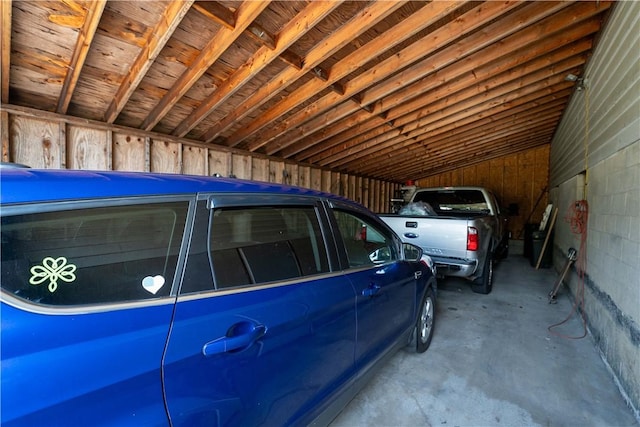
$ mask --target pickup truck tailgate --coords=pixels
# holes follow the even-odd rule
[[[462,259],[468,259],[467,246],[467,230],[468,222],[466,218],[465,219],[450,217],[430,217],[418,216],[414,217],[406,216],[389,216],[381,215],[382,220],[386,222],[400,237],[403,241],[415,244],[423,248],[426,254],[430,255],[436,260],[440,257],[448,257]]]

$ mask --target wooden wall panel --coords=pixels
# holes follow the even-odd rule
[[[216,175],[226,177],[230,176],[231,162],[231,153],[229,152],[210,149],[208,154],[209,164],[209,175]]]
[[[112,149],[113,160],[112,164],[113,170],[132,171],[144,172],[149,170],[149,159],[148,161],[149,150],[148,146],[149,144],[148,139],[140,136],[135,136],[119,133],[114,133],[113,138],[113,151]]]
[[[252,170],[251,165],[251,156],[236,153],[232,153],[232,175],[240,179],[251,179],[251,174]]]
[[[21,163],[38,168],[61,169],[68,168],[102,170],[143,171],[205,175],[234,176],[238,178],[283,183],[329,192],[353,199],[378,212],[389,212],[389,198],[400,184],[387,182],[316,168],[310,165],[287,162],[279,159],[252,155],[244,151],[207,146],[183,139],[112,125],[51,113],[46,113],[28,108],[3,105],[0,117],[2,124],[3,160]]]
[[[283,183],[283,176],[285,168],[283,161],[270,160],[269,165],[269,181],[277,183]]]
[[[540,222],[547,203],[547,188],[549,180],[549,146],[544,146],[525,151],[434,176],[421,179],[416,185],[423,187],[456,186],[464,185],[471,186],[484,186],[493,191],[501,202],[502,207],[506,209],[511,205],[518,208],[518,214],[510,216],[510,229],[513,238],[524,238],[523,234],[526,221],[535,224]]]
[[[315,168],[311,168],[310,171],[310,188],[318,190],[322,190],[322,177],[323,171],[320,169]]]
[[[307,166],[299,166],[298,169],[298,186],[306,188],[311,188],[311,168]]]
[[[152,140],[150,148],[150,172],[169,173],[181,173],[182,152],[181,148],[181,144],[175,142],[158,140]]]
[[[252,180],[262,181],[269,182],[269,160],[266,158],[252,158]]]
[[[25,117],[12,115],[9,119],[11,146],[9,150],[10,154],[10,161],[27,165],[34,168],[65,168],[65,138],[64,123],[41,120]]]
[[[105,130],[82,127],[73,125],[69,125],[67,129],[67,136],[66,167],[70,169],[97,170],[111,170],[111,133]]]
[[[207,151],[205,148],[192,146],[183,146],[182,157],[182,173],[187,174],[204,176],[208,175],[208,164],[206,155]]]

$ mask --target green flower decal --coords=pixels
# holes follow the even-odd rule
[[[51,257],[45,257],[42,262],[42,265],[33,266],[30,271],[32,275],[29,281],[30,284],[35,285],[39,285],[48,280],[49,280],[48,288],[51,293],[55,292],[57,288],[57,284],[58,280],[70,283],[76,280],[75,272],[77,267],[73,264],[68,264],[66,257],[60,257],[55,259]]]

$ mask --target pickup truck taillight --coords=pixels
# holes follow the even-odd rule
[[[479,239],[478,230],[474,227],[468,227],[467,238],[467,250],[470,251],[477,251],[479,246]]]

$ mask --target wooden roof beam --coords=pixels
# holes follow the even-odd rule
[[[233,111],[206,132],[202,137],[206,142],[210,142],[236,122],[240,120],[263,105],[318,65],[345,46],[352,39],[363,33],[402,6],[405,1],[378,1],[368,6],[337,30],[326,37],[323,42],[307,53],[301,69],[287,69],[277,75]],[[230,146],[236,146],[241,140],[226,142]]]
[[[444,117],[439,121],[435,123],[434,128],[429,130],[439,129],[447,125],[460,123],[469,117],[471,122],[480,120],[485,117],[493,117],[503,112],[507,112],[516,107],[534,103],[536,99],[550,100],[556,98],[555,93],[561,91],[566,98],[566,89],[570,86],[562,80],[555,86],[542,90],[539,84],[533,84],[521,92],[510,101],[498,102],[491,102],[499,98],[495,97],[487,101],[472,111],[468,111],[463,108],[456,109],[451,111],[450,115]],[[331,155],[353,149],[354,151],[354,157],[334,161],[332,165],[334,167],[340,166],[351,160],[366,154],[370,153],[369,148],[373,151],[379,151],[384,155],[385,146],[378,145],[372,148],[366,139],[363,141],[357,141],[348,143],[335,148],[334,150],[327,150],[327,154]],[[307,160],[312,163],[324,164],[323,160],[324,156],[318,155],[319,156]],[[403,147],[390,145],[386,146],[391,150],[394,149],[399,150]],[[409,141],[418,141],[421,139],[405,135]]]
[[[562,32],[562,42],[566,45],[557,51],[558,41],[552,38],[538,39],[534,43],[524,44],[532,36],[537,37],[537,31],[526,29],[503,40],[496,46],[490,46],[469,57],[463,62],[450,65],[445,68],[432,70],[447,76],[447,80],[443,81],[432,74],[427,75],[420,81],[378,101],[384,106],[388,118],[400,117],[403,102],[425,93],[429,94],[428,100],[438,92],[427,92],[447,83],[443,94],[446,96],[472,83],[477,83],[488,77],[497,75],[521,63],[546,56],[551,64],[561,59],[584,52],[591,48],[592,40],[582,39],[599,27],[599,23],[592,19],[579,26],[575,26]],[[368,129],[372,128],[366,121],[371,119],[365,116],[359,116],[363,120],[354,121],[351,115],[348,126],[339,121],[331,127],[324,126],[318,135],[307,135],[302,143],[296,144],[281,151],[280,155],[287,158],[316,144],[332,136],[334,141],[326,141],[321,144],[332,146],[354,136],[355,129],[363,128]],[[437,64],[446,64],[446,55],[450,55],[449,50],[445,49],[431,58]],[[423,100],[415,103],[422,106],[427,102]],[[466,45],[466,40],[458,43],[457,45]],[[309,156],[296,156],[297,159],[303,159]],[[288,134],[284,137],[295,138]],[[519,52],[517,56],[513,55],[515,51]],[[399,104],[401,107],[394,110]],[[476,68],[476,64],[482,64]]]
[[[269,4],[269,1],[258,1],[246,0],[240,5],[235,14],[237,25],[230,29],[224,25],[201,51],[197,58],[177,80],[143,122],[141,128],[145,130],[152,130],[155,126],[208,69],[234,42]]]
[[[86,59],[89,49],[94,37],[103,12],[106,5],[106,0],[98,0],[87,3],[89,8],[86,14],[84,24],[79,32],[74,51],[69,66],[69,70],[66,75],[58,101],[56,112],[62,114],[66,114],[69,105]]]
[[[275,49],[271,49],[266,46],[262,47],[225,81],[221,83],[215,91],[210,95],[187,117],[171,133],[176,136],[184,136],[214,110],[246,84],[257,74],[306,33],[303,29],[309,30],[341,4],[337,2],[312,2],[284,27],[278,36],[278,44]]]
[[[398,117],[389,110],[408,101],[433,88],[444,83],[444,78],[435,78],[433,74],[442,70],[448,84],[463,86],[469,78],[455,80],[460,76],[467,74],[472,79],[482,79],[482,73],[473,73],[479,66],[490,62],[493,57],[513,58],[515,55],[506,55],[510,51],[515,51],[527,47],[525,51],[517,55],[515,61],[522,62],[541,54],[543,50],[550,51],[558,47],[557,43],[551,47],[548,39],[540,40],[540,34],[549,34],[551,23],[559,21],[566,26],[567,16],[576,16],[568,11],[558,19],[548,17],[555,12],[567,7],[567,3],[544,3],[538,2],[529,4],[525,7],[514,12],[510,17],[509,23],[497,22],[441,51],[425,58],[395,76],[410,85],[398,90],[399,84],[396,78],[387,82],[383,81],[372,88],[365,88],[361,95],[363,105],[381,100],[385,111],[389,112],[388,118]],[[301,128],[305,127],[304,144],[314,143],[308,139],[310,124],[299,124],[280,138],[283,142],[274,141],[276,145],[290,145],[302,139]],[[504,59],[500,67],[494,66],[492,73],[485,76],[498,73],[515,65],[514,60]],[[349,104],[343,104],[332,109],[332,114],[337,115],[340,109],[343,116],[353,113]],[[593,16],[593,7],[587,9],[583,8],[578,10],[580,19]],[[569,31],[569,35],[562,35],[563,40],[574,40],[577,32],[584,36],[585,31]],[[514,34],[515,30],[533,21],[541,21],[532,28],[527,28]],[[297,145],[290,151],[285,150],[279,151],[285,158],[300,150]],[[313,106],[313,111],[324,111],[324,106],[318,106],[319,102]],[[468,55],[464,61],[460,61],[461,51]],[[510,24],[512,21],[524,23],[519,27]],[[348,82],[346,90],[350,91],[349,87],[358,83]],[[540,47],[531,47],[531,44],[543,45]],[[323,122],[320,126],[324,129],[327,125]],[[459,61],[452,64],[453,59]],[[419,99],[415,102],[425,102]],[[590,29],[594,25],[587,25]]]
[[[462,36],[467,32],[478,28],[509,10],[517,6],[517,2],[491,2],[480,4],[449,24],[438,29],[416,43],[420,43],[419,49],[411,45],[345,84],[346,93],[341,96],[331,94],[327,95],[306,108],[289,117],[285,123],[272,127],[267,131],[261,133],[257,141],[248,146],[251,151],[267,144],[266,153],[274,153],[295,142],[287,138],[271,143],[275,139],[289,130],[333,108],[347,98],[357,94],[371,85],[381,81],[416,61],[445,46],[455,39]],[[456,2],[452,4],[438,1],[429,3],[399,24],[384,33],[332,67],[331,74],[333,80],[342,79],[355,70],[356,64],[362,64],[378,56],[380,51],[386,51],[444,17],[462,3]],[[323,88],[315,85],[307,84],[297,90],[296,94],[282,102],[250,125],[241,130],[241,135],[250,134],[251,129],[260,128],[263,120],[275,113],[284,114],[294,107],[290,105],[292,99],[301,104]]]
[[[559,62],[550,66],[547,57],[536,59],[522,66],[494,76],[480,75],[486,80],[476,80],[471,76],[466,79],[467,89],[455,91],[451,86],[444,85],[433,91],[429,92],[429,96],[424,98],[421,103],[427,105],[407,116],[396,118],[395,126],[403,126],[403,132],[407,133],[420,122],[418,120],[426,111],[438,115],[437,125],[442,126],[447,116],[467,109],[469,104],[481,102],[483,97],[488,98],[514,90],[545,78],[550,75],[562,74],[562,70],[577,67],[587,59],[582,55],[568,56],[575,52],[572,48],[559,51],[550,58]],[[336,146],[335,151],[341,152],[345,149],[344,144],[339,145],[340,139],[319,144],[325,149],[316,151],[313,156],[296,156],[298,160],[308,160],[314,163],[320,161],[323,156],[329,156],[333,154],[335,150],[331,146]],[[359,144],[367,139],[371,135],[378,135],[383,129],[389,131],[388,127],[382,125],[377,129],[373,129],[357,137],[351,144]],[[476,114],[480,114],[482,110],[477,108],[472,111]],[[464,118],[456,116],[455,124]],[[416,133],[407,135],[413,138]],[[464,105],[460,103],[468,99]],[[406,117],[415,118],[412,120]]]
[[[125,76],[108,108],[105,113],[104,121],[108,123],[113,123],[128,101],[172,35],[175,30],[189,10],[194,0],[170,1],[156,25],[152,30],[148,39],[140,53],[130,68],[129,73]]]
[[[559,118],[562,113],[555,110],[547,115],[530,116],[524,116],[520,122],[511,124],[503,122],[493,133],[487,133],[481,137],[449,141],[439,144],[432,144],[427,147],[420,141],[415,142],[420,145],[411,147],[407,144],[404,148],[395,151],[391,150],[386,150],[366,156],[360,156],[359,159],[350,161],[342,166],[348,168],[372,159],[380,159],[391,154],[398,159],[398,162],[415,163],[417,158],[427,156],[436,159],[444,153],[455,154],[464,148],[473,147],[481,147],[493,141],[504,139],[506,137],[515,138],[521,136],[532,136],[544,129],[557,126]],[[523,125],[522,121],[531,124],[537,125],[536,131],[532,132],[530,127]]]
[[[393,143],[382,141],[378,142],[374,139],[363,144],[355,145],[342,151],[332,150],[332,154],[322,159],[322,163],[331,167],[347,167],[354,162],[359,162],[363,157],[378,156],[383,156],[390,153],[400,155],[415,149],[416,145],[423,146],[431,146],[446,143],[451,140],[458,142],[470,139],[483,137],[489,132],[504,128],[506,120],[513,127],[518,123],[534,118],[547,116],[551,110],[554,113],[563,108],[566,101],[562,99],[543,104],[537,108],[520,108],[518,113],[513,113],[510,109],[505,115],[469,125],[448,133],[441,139],[435,138],[427,140],[420,140],[413,138],[407,138],[405,143],[397,141],[395,133],[391,135]]]
[[[236,17],[233,11],[222,5],[216,1],[196,1],[193,5],[193,9],[217,23],[225,27],[229,30],[233,30],[236,26]]]
[[[0,71],[2,78],[0,90],[0,101],[5,104],[9,103],[10,64],[11,56],[11,34],[12,12],[12,4],[11,0],[0,0],[0,11],[2,28],[0,36],[1,38],[1,42]]]
[[[299,87],[296,91],[267,111],[263,113],[255,120],[232,135],[228,140],[234,145],[254,135],[274,120],[284,115],[328,87],[331,82],[335,82],[347,76],[354,71],[363,63],[370,61],[379,55],[381,51],[385,51],[392,48],[450,13],[463,3],[457,2],[432,2],[425,5],[402,22],[361,47],[349,56],[333,66],[329,73],[331,79],[326,82],[313,80]],[[284,125],[271,127],[267,132],[261,132],[259,139],[248,144],[249,151],[254,151],[264,146],[290,125],[296,125],[300,123],[300,115],[307,117],[309,108],[305,109],[289,117]],[[268,151],[276,152],[283,147],[277,147]],[[333,97],[342,97],[334,94]]]

